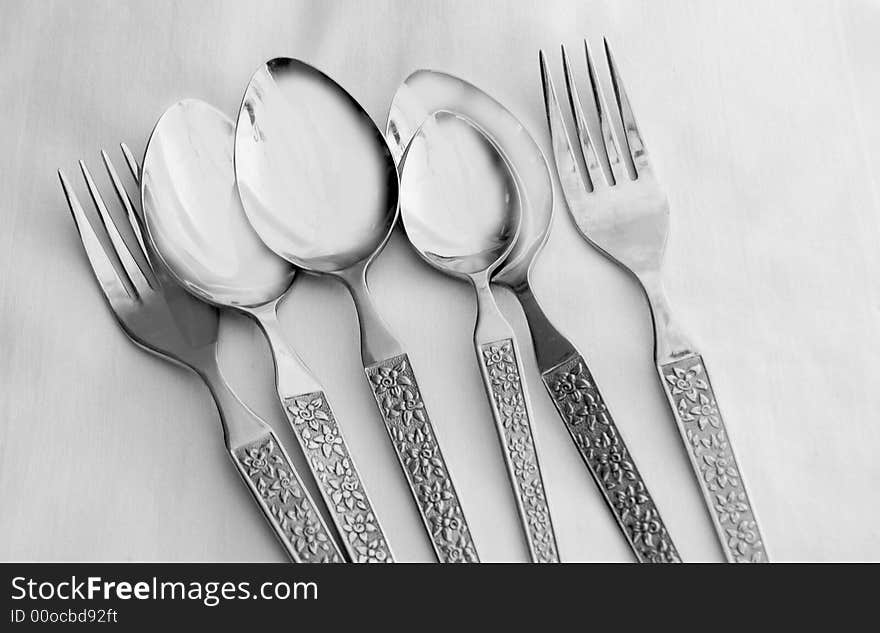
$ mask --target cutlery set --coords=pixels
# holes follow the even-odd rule
[[[561,561],[533,427],[534,418],[517,338],[494,300],[499,285],[513,292],[525,312],[542,384],[638,562],[680,562],[681,558],[655,502],[582,354],[553,325],[534,294],[529,274],[549,234],[555,205],[551,173],[540,146],[511,112],[477,87],[445,73],[420,69],[409,76],[394,95],[384,136],[350,93],[321,71],[297,59],[276,58],[261,66],[249,81],[235,122],[207,103],[187,98],[164,112],[150,136],[141,166],[123,143],[121,152],[141,198],[133,201],[107,152],[101,157],[122,212],[112,214],[85,163],[79,165],[100,223],[93,224],[61,170],[61,184],[88,259],[113,314],[131,340],[148,351],[192,369],[205,381],[218,409],[226,447],[242,479],[289,556],[295,562],[394,562],[395,556],[344,436],[324,389],[287,341],[276,315],[299,272],[337,279],[349,290],[358,316],[364,372],[438,562],[479,562],[478,550],[405,346],[388,329],[370,295],[366,274],[399,221],[413,249],[431,266],[474,287],[477,308],[474,349],[532,562]],[[569,212],[585,240],[634,275],[645,291],[653,321],[657,371],[728,562],[766,562],[765,545],[701,355],[672,321],[659,274],[669,225],[669,204],[656,178],[607,42],[605,50],[623,135],[618,138],[585,41],[588,95],[582,102],[573,66],[562,48],[563,73],[576,142],[572,142],[545,55],[540,54],[540,73],[555,167]],[[220,371],[217,359],[219,311],[234,310],[255,319],[273,354],[278,398],[321,496],[313,500],[274,431],[239,399]],[[601,134],[591,131],[583,103]],[[326,524],[316,503],[322,503],[332,525]]]

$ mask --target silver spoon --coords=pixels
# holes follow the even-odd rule
[[[557,562],[559,557],[531,427],[532,413],[522,375],[521,358],[512,329],[501,314],[490,289],[491,274],[513,250],[520,224],[520,197],[511,167],[498,148],[470,120],[448,112],[437,112],[426,119],[411,140],[401,161],[401,204],[403,223],[409,240],[424,259],[443,272],[469,281],[476,291],[478,307],[474,344],[533,562]]]
[[[677,551],[663,523],[658,510],[601,395],[585,360],[571,342],[558,331],[545,314],[531,288],[531,270],[548,237],[553,215],[554,199],[551,177],[543,152],[520,121],[501,104],[476,86],[446,73],[419,69],[411,74],[398,89],[390,107],[386,136],[396,160],[400,160],[410,140],[424,120],[433,112],[440,110],[454,111],[476,121],[503,150],[513,166],[519,189],[525,201],[520,231],[512,252],[493,275],[492,282],[506,287],[514,292],[526,316],[537,362],[545,387],[627,542],[640,562],[671,562],[680,560]],[[637,538],[636,521],[648,515],[657,529],[650,542]]]
[[[149,141],[143,167],[143,205],[148,233],[163,263],[189,292],[215,306],[232,308],[253,317],[267,337],[275,361],[277,393],[352,562],[392,562],[392,554],[322,387],[283,337],[276,313],[294,278],[294,267],[268,250],[247,222],[236,190],[233,165],[234,124],[226,115],[203,101],[188,99],[171,106],[160,118]],[[267,484],[262,494],[280,497],[283,512],[296,513],[299,501],[286,487],[282,476],[275,485]],[[293,536],[308,541],[312,535],[304,533]]]
[[[306,271],[336,278],[346,285],[354,301],[359,319],[363,365],[393,445],[440,562],[479,562],[473,540],[407,355],[381,319],[372,302],[366,280],[368,266],[386,243],[397,217],[398,182],[395,165],[380,132],[353,97],[330,78],[304,62],[286,57],[271,60],[255,72],[244,96],[236,128],[235,153],[236,177],[242,203],[252,226],[269,248]]]

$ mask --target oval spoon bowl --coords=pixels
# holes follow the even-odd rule
[[[513,287],[520,285],[527,280],[529,270],[548,238],[553,212],[553,188],[545,157],[534,139],[520,121],[503,105],[478,87],[453,75],[433,70],[421,69],[410,74],[397,90],[390,106],[386,131],[386,139],[396,160],[399,160],[412,137],[426,117],[434,112],[443,110],[462,115],[476,123],[502,151],[513,167],[523,206],[519,235],[512,250],[504,262],[493,274],[493,281]]]
[[[402,159],[401,208],[403,224],[408,237],[421,256],[433,266],[461,277],[469,277],[482,271],[490,271],[506,257],[515,241],[520,221],[519,197],[515,180],[509,165],[499,149],[475,123],[464,117],[450,112],[440,111],[429,116],[414,135]]]
[[[266,63],[253,76],[243,98],[236,129],[235,162],[238,187],[248,218],[256,231],[272,250],[305,270],[334,274],[372,256],[389,236],[397,217],[398,186],[395,165],[383,136],[360,105],[326,74],[303,62],[290,58],[276,58]]]
[[[262,304],[284,294],[294,278],[294,267],[268,249],[247,221],[232,176],[232,143],[233,123],[226,115],[207,103],[191,99],[181,101],[169,108],[157,123],[148,142],[142,173],[143,206],[147,230],[161,259],[181,285],[209,303],[224,306],[250,306]]]

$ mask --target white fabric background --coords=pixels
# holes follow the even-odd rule
[[[252,71],[268,57],[299,56],[331,74],[358,98],[382,129],[395,87],[415,68],[429,67],[461,75],[502,100],[549,150],[537,62],[539,47],[550,51],[559,84],[558,44],[610,37],[649,146],[672,202],[673,226],[667,257],[668,288],[676,313],[703,350],[774,560],[878,559],[880,456],[880,303],[877,180],[880,141],[880,4],[866,1],[416,2],[4,2],[0,6],[0,427],[0,560],[283,560],[283,555],[224,454],[217,417],[206,389],[195,376],[139,351],[123,336],[98,294],[56,179],[59,166],[75,177],[79,157],[100,172],[99,150],[126,141],[139,153],[163,108],[185,96],[202,98],[233,114]],[[551,238],[535,270],[535,288],[551,317],[586,355],[685,560],[721,561],[715,537],[652,365],[650,321],[637,285],[579,238],[559,198]],[[397,233],[372,270],[370,281],[380,310],[410,352],[484,561],[524,561],[526,553],[471,346],[474,303],[469,288],[426,267]],[[431,552],[362,373],[354,308],[340,284],[302,276],[281,315],[286,332],[327,389],[399,559],[429,562]],[[536,433],[562,556],[568,561],[627,561],[632,559],[539,381],[524,321],[512,297],[499,291],[499,300],[521,339],[536,418]],[[297,446],[274,399],[269,351],[253,324],[236,315],[223,319],[223,368],[246,402],[273,424],[293,455]]]

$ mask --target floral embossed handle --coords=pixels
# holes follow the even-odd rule
[[[680,562],[680,558],[651,496],[627,448],[581,355],[576,352],[557,367],[543,373],[542,378],[565,425],[639,562],[659,563]]]
[[[229,450],[241,475],[255,497],[276,534],[293,560],[302,563],[342,563],[344,559],[324,522],[298,476],[288,456],[273,433],[269,432],[261,438]]]
[[[558,551],[531,427],[531,412],[522,381],[522,370],[517,348],[513,337],[478,345],[481,372],[488,393],[508,472],[513,485],[519,511],[533,562],[546,563],[559,562]]]
[[[367,495],[358,472],[327,400],[322,391],[284,399],[285,411],[299,443],[308,462],[330,514],[343,540],[344,546],[351,560],[360,563],[391,563],[393,559],[388,543]]]
[[[692,354],[682,359],[657,366],[677,423],[728,561],[733,562],[767,562],[767,554],[754,512],[705,368],[702,357],[698,354]]]
[[[277,394],[319,489],[333,522],[342,538],[349,561],[369,563],[393,562],[392,554],[344,438],[322,388],[284,336],[277,318],[277,309],[279,300],[246,309],[258,322],[266,336],[273,354]]]
[[[478,563],[479,558],[454,485],[440,448],[407,355],[403,354],[369,366],[365,370],[391,440],[416,502],[439,561],[445,563]]]

